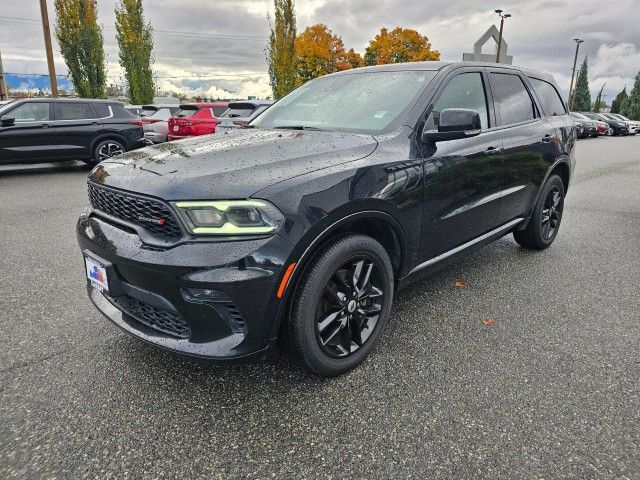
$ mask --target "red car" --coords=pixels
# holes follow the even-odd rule
[[[611,135],[610,128],[608,124],[604,122],[600,121],[596,121],[597,134],[600,135]]]
[[[171,141],[189,137],[215,133],[219,118],[228,108],[228,103],[197,103],[180,105],[180,110],[168,120],[168,140]]]

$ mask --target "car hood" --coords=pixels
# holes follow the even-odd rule
[[[371,154],[377,146],[376,140],[369,135],[316,131],[250,129],[236,129],[210,135],[161,144],[130,152],[101,163],[89,174],[90,181],[108,186],[151,195],[170,200],[246,198],[271,185],[309,172],[360,159]]]

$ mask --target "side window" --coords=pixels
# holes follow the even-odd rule
[[[536,110],[531,98],[522,80],[518,75],[498,73],[491,73],[491,81],[494,103],[500,115],[500,125],[507,125],[532,120],[536,118]]]
[[[555,87],[551,84],[545,81],[529,77],[534,90],[540,101],[545,114],[551,116],[563,115],[567,113],[566,109]]]
[[[25,103],[4,114],[2,118],[11,117],[15,118],[15,123],[23,123],[49,121],[50,119],[50,104],[41,102],[34,103]]]
[[[104,118],[108,117],[112,114],[111,113],[109,109],[109,105],[105,103],[98,102],[93,104],[93,106],[97,114],[98,118]]]
[[[212,107],[212,112],[214,117],[218,118],[228,109],[227,107],[219,106],[216,106]]]
[[[74,120],[91,119],[95,118],[95,115],[89,104],[72,102],[66,103],[54,103],[56,121],[57,120]]]
[[[484,85],[481,73],[477,72],[460,74],[451,79],[442,92],[435,104],[431,114],[427,120],[427,129],[437,129],[440,112],[445,109],[452,108],[462,108],[474,110],[479,113],[481,121],[481,127],[483,130],[488,128],[489,124],[487,101]]]

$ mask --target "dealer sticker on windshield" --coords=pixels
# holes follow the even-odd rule
[[[85,263],[87,277],[93,286],[101,292],[109,292],[108,283],[107,272],[104,266],[95,260],[90,257],[85,255],[84,259]]]

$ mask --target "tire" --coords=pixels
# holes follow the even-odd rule
[[[548,248],[553,242],[558,233],[562,217],[564,202],[565,188],[562,179],[557,175],[551,175],[547,180],[544,185],[534,207],[531,218],[525,229],[516,231],[513,234],[517,243],[524,247],[529,249],[540,250]]]
[[[120,140],[112,139],[106,139],[98,142],[93,149],[92,160],[85,162],[93,166],[107,159],[126,152],[126,148]]]
[[[344,374],[362,363],[374,347],[387,322],[393,299],[394,285],[393,269],[388,255],[380,243],[368,236],[357,234],[349,234],[332,240],[317,253],[305,269],[295,289],[289,317],[286,340],[290,351],[307,369],[321,376],[329,377]]]

